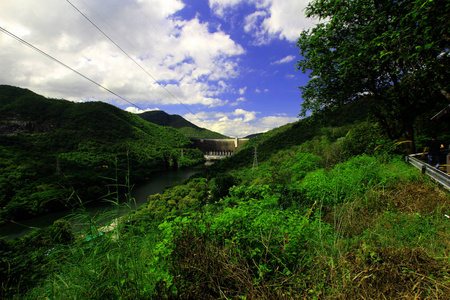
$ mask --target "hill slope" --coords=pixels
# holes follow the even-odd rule
[[[199,127],[178,115],[170,115],[163,111],[150,111],[137,115],[147,121],[158,125],[172,127],[177,129],[185,135],[188,136],[192,136],[204,138],[227,138],[227,137],[219,133],[211,131],[207,129]]]
[[[369,118],[370,104],[364,102],[356,101],[338,110],[322,113],[291,123],[273,129],[250,139],[237,154],[232,156],[217,163],[211,168],[213,172],[222,172],[226,170],[252,165],[254,161],[254,148],[257,147],[257,161],[263,162],[276,152],[300,145],[320,134],[327,132],[328,139],[335,139],[343,136],[352,128],[355,123],[362,122]],[[375,136],[369,136],[368,138],[378,138]]]
[[[3,218],[24,218],[54,210],[69,208],[80,202],[94,202],[108,193],[107,184],[113,183],[103,178],[116,178],[116,170],[122,184],[127,180],[135,182],[152,172],[173,167],[181,167],[201,162],[203,158],[200,151],[191,148],[191,143],[188,138],[173,128],[159,126],[145,121],[135,115],[108,104],[100,102],[76,103],[64,100],[48,99],[25,89],[2,85],[0,91],[0,167],[3,171],[0,177],[0,207],[4,208],[0,213]]]
[[[308,118],[273,130],[248,142],[241,152],[214,165],[208,174],[198,174],[183,185],[179,185],[149,197],[147,205],[123,217],[122,222],[108,233],[90,228],[83,234],[96,237],[89,241],[81,237],[75,238],[69,224],[61,220],[18,241],[0,241],[0,278],[5,278],[4,298],[84,298],[88,290],[90,298],[177,299],[181,298],[198,299],[389,299],[418,298],[447,299],[446,292],[449,288],[449,243],[444,237],[450,236],[450,225],[444,215],[450,212],[449,194],[403,161],[392,141],[387,141],[378,124],[365,120],[360,107],[348,106],[346,110]],[[258,153],[258,169],[252,156]]]
[[[224,169],[215,173],[199,174],[188,182],[149,197],[147,205],[123,218],[123,222],[111,232],[88,242],[81,238],[75,239],[67,222],[58,221],[52,226],[19,241],[0,244],[0,256],[11,268],[0,268],[0,276],[8,278],[6,295],[32,299],[43,297],[60,299],[85,297],[87,290],[91,298],[176,299],[182,298],[197,299],[383,299],[419,298],[446,299],[450,266],[448,261],[449,245],[445,237],[450,235],[450,225],[444,215],[450,211],[449,192],[441,190],[429,180],[388,150],[379,149],[378,156],[356,155],[366,151],[374,152],[372,141],[385,143],[377,125],[369,120],[350,124],[339,116],[332,120],[315,117],[275,129],[250,142],[258,146],[259,167],[255,169],[251,159],[240,160],[245,150],[217,165]],[[55,231],[64,233],[54,238]]]

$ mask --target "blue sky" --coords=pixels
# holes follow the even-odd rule
[[[113,95],[5,34],[0,32],[0,84],[8,84],[30,89],[47,97],[68,99],[74,101],[103,101],[132,112],[159,109],[171,114],[178,114],[199,126],[231,136],[243,136],[268,130],[297,120],[302,100],[298,86],[306,83],[308,76],[296,70],[295,64],[299,57],[295,43],[301,31],[313,26],[313,21],[305,18],[303,10],[308,1],[284,0],[87,0],[56,1],[52,0],[2,0],[0,4],[0,26],[136,105],[140,109]],[[102,30],[109,38],[105,37],[92,23]]]

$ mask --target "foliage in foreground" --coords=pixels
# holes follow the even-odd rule
[[[56,298],[125,299],[137,298],[180,299],[300,299],[409,298],[444,298],[450,288],[449,273],[449,246],[446,237],[450,236],[450,227],[444,214],[450,214],[447,192],[441,190],[418,172],[395,157],[362,155],[331,164],[324,159],[327,155],[310,153],[311,145],[307,143],[291,151],[280,151],[254,171],[243,169],[216,180],[197,178],[149,198],[149,204],[123,220],[121,225],[108,234],[100,235],[88,242],[83,238],[62,246],[42,245],[34,248],[31,257],[44,253],[32,263],[41,271],[41,278],[19,277],[25,296],[31,299],[42,297]],[[236,184],[217,200],[208,195],[219,182],[228,186],[231,179]],[[2,295],[21,295],[12,281],[2,287]],[[11,278],[11,274],[2,269],[4,277]],[[9,247],[15,243],[3,242]],[[12,261],[3,259],[4,265]]]
[[[108,232],[93,223],[83,235],[73,239],[64,225],[36,233],[25,239],[1,242],[0,259],[1,293],[4,298],[24,298],[131,299],[142,298],[165,299],[347,299],[445,298],[450,288],[449,275],[450,227],[445,214],[450,215],[449,195],[399,158],[402,145],[387,141],[376,126],[368,122],[361,122],[352,127],[316,127],[298,138],[298,144],[282,145],[277,152],[273,140],[266,138],[268,152],[255,170],[250,159],[239,168],[213,168],[207,173],[197,175],[186,182],[149,197],[147,205],[121,219],[121,223]],[[62,241],[52,239],[61,230],[67,238]],[[315,137],[305,138],[315,132]]]

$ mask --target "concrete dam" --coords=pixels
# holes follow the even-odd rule
[[[206,160],[219,160],[226,157],[230,156],[236,153],[249,139],[244,138],[224,139],[217,139],[195,138],[190,138],[194,145],[194,147],[200,149],[204,155]]]

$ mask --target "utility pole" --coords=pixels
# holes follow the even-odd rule
[[[254,146],[254,153],[253,164],[252,171],[258,170],[257,152],[257,146]]]

